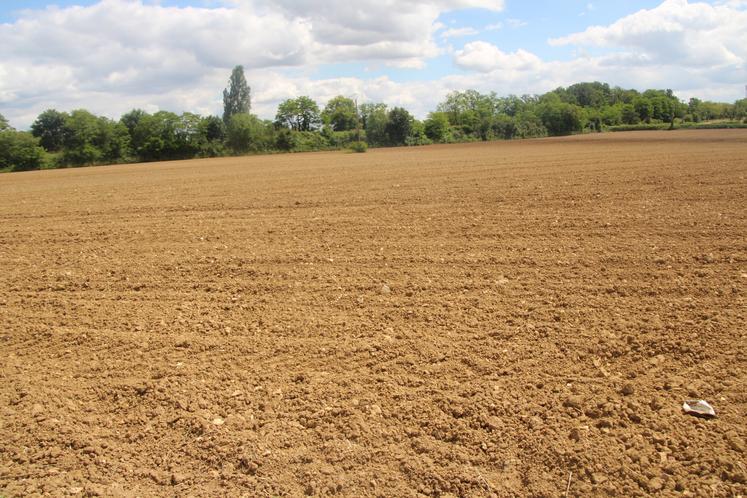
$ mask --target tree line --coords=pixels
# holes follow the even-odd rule
[[[251,92],[242,67],[238,66],[232,71],[227,88],[223,92],[224,110],[223,117],[161,111],[150,114],[137,108],[115,120],[95,115],[83,109],[66,112],[50,109],[41,113],[27,132],[14,130],[0,114],[0,170],[16,170],[213,157],[254,153],[308,151],[349,148],[361,152],[369,146],[377,147],[545,137],[637,127],[669,127],[715,120],[747,121],[747,98],[731,104],[692,99],[684,104],[669,90],[628,90],[597,82],[576,84],[540,95],[504,96],[472,90],[451,92],[422,122],[402,107],[389,107],[383,103],[359,103],[346,96],[335,96],[322,108],[307,95],[280,102],[274,120],[264,120],[251,113]]]

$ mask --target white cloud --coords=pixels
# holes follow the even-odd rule
[[[255,0],[244,4],[263,9],[282,12],[288,19],[302,20],[307,23],[315,44],[314,51],[321,62],[346,60],[397,59],[411,60],[416,58],[422,61],[437,56],[441,52],[433,37],[434,32],[438,26],[437,20],[442,13],[463,8],[482,8],[497,12],[504,10],[504,0],[357,0]],[[417,66],[411,62],[405,64],[409,67]]]
[[[535,55],[522,49],[512,53],[505,53],[494,45],[483,41],[474,41],[476,42],[467,43],[462,50],[456,51],[454,59],[455,63],[461,68],[482,72],[489,72],[497,70],[506,71],[532,71],[538,69],[542,61]]]
[[[528,25],[529,24],[525,21],[519,19],[511,18],[506,20],[506,22],[509,27],[516,29],[524,27]]]
[[[744,67],[747,56],[747,11],[738,8],[746,2],[732,2],[722,5],[713,5],[702,2],[691,3],[686,0],[666,0],[654,9],[639,11],[608,26],[593,26],[582,32],[549,40],[550,44],[555,46],[566,45],[589,46],[620,49],[632,51],[657,64],[677,64],[689,67],[712,67],[725,66]]]
[[[465,27],[461,28],[451,28],[444,31],[439,35],[445,39],[459,37],[471,36],[479,34],[479,31],[474,28],[470,27]]]

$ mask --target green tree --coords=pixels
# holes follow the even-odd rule
[[[410,113],[405,109],[400,107],[395,107],[388,112],[388,121],[385,127],[387,137],[389,145],[404,145],[411,133],[413,126],[414,119]]]
[[[121,116],[120,121],[127,129],[131,137],[133,136],[136,128],[140,121],[143,117],[149,115],[146,111],[139,109],[134,109]]]
[[[611,94],[610,98],[612,104],[632,104],[635,99],[639,96],[639,92],[636,90],[629,90],[623,89],[619,87],[615,87],[611,89]]]
[[[637,124],[640,122],[640,117],[638,112],[635,106],[630,103],[626,103],[621,106],[621,119],[622,123],[630,125]]]
[[[526,96],[522,98],[515,95],[510,95],[507,97],[501,98],[497,98],[495,102],[495,112],[498,114],[503,114],[512,117],[525,110],[533,104],[533,97]]]
[[[601,109],[601,116],[603,124],[607,126],[613,126],[622,124],[623,108],[625,104],[619,103],[610,106],[606,106]]]
[[[47,151],[56,152],[62,149],[64,141],[65,124],[68,117],[67,113],[60,112],[54,109],[48,109],[40,114],[31,126],[31,131],[34,136],[40,139],[40,143]]]
[[[63,163],[67,165],[78,166],[94,164],[102,161],[103,157],[103,152],[96,146],[99,141],[100,125],[98,118],[91,113],[82,109],[72,111],[66,118],[64,126],[63,154],[62,159]]]
[[[194,151],[186,152],[187,145],[184,139],[183,125],[179,116],[174,113],[164,111],[160,111],[154,114],[146,114],[141,116],[133,132],[132,145],[140,161],[154,161],[178,159],[193,157]]]
[[[697,98],[691,98],[688,103],[688,112],[692,118],[693,122],[698,122],[702,120],[701,111],[702,101]]]
[[[474,90],[467,90],[463,92],[453,92],[447,95],[446,100],[438,105],[437,110],[446,113],[451,125],[459,128],[464,135],[472,136],[478,139],[486,140],[490,138],[491,127],[493,118],[502,103],[494,93],[488,94],[482,94]]]
[[[116,163],[124,161],[131,155],[130,140],[130,136],[126,127],[120,123],[104,118],[99,118],[101,121],[100,125],[102,128],[102,141],[99,145],[102,151],[103,160],[108,163]]]
[[[506,114],[499,114],[494,117],[492,124],[492,134],[494,137],[506,140],[512,140],[517,134],[516,119],[513,117]]]
[[[297,143],[293,132],[288,128],[283,127],[279,129],[275,135],[275,147],[279,150],[287,152],[295,148],[296,144]]]
[[[27,132],[17,132],[8,127],[0,132],[0,170],[5,169],[16,171],[32,170],[41,168],[45,159],[45,150],[40,146],[39,139]]]
[[[1,113],[0,115],[0,132],[5,131],[13,130],[8,121]]]
[[[129,154],[130,136],[125,126],[104,117],[98,117],[85,110],[75,110],[65,118],[62,162],[67,165],[80,166],[101,163],[119,162]]]
[[[603,119],[602,115],[601,110],[596,108],[591,107],[585,109],[585,121],[587,126],[589,130],[597,132],[601,132],[603,125]]]
[[[370,146],[382,146],[387,144],[387,137],[386,128],[388,121],[388,113],[386,104],[380,103],[365,103],[360,106],[360,112],[362,124],[365,131],[367,141]]]
[[[231,119],[227,128],[227,142],[232,151],[241,154],[249,152],[257,152],[265,150],[271,146],[271,139],[270,126],[255,116],[248,114],[235,114]]]
[[[226,125],[218,116],[209,116],[202,118],[201,125],[203,130],[202,132],[208,141],[221,141],[225,139],[226,135]]]
[[[650,100],[646,97],[640,96],[633,101],[633,105],[636,112],[640,121],[650,123],[653,117],[654,111],[653,106]]]
[[[198,155],[201,157],[217,157],[225,155],[225,150],[224,143],[226,139],[227,131],[227,127],[221,118],[217,116],[208,116],[200,119],[198,134],[199,136],[199,148]]]
[[[286,100],[279,105],[275,122],[277,126],[290,128],[295,131],[310,131],[317,130],[321,124],[321,118],[318,106],[315,101],[306,96],[302,96],[295,99],[290,99]]]
[[[597,82],[585,82],[572,85],[567,88],[559,88],[553,92],[558,94],[563,102],[576,105],[583,107],[601,108],[614,102],[612,98],[612,92],[608,84]]]
[[[251,109],[251,91],[246,80],[243,66],[237,65],[233,70],[229,80],[228,88],[224,89],[223,94],[224,110],[223,119],[226,124],[230,123],[230,118],[236,114],[248,114]]]
[[[194,157],[199,154],[207,141],[202,123],[204,118],[196,114],[185,112],[179,118],[176,130],[177,140],[180,145],[180,149],[177,153],[179,157],[188,158]]]
[[[539,117],[533,112],[529,110],[520,112],[514,119],[516,128],[515,137],[520,138],[536,138],[545,137],[548,135],[548,131]]]
[[[733,112],[734,118],[739,119],[747,119],[747,98],[735,101]]]
[[[429,114],[428,118],[424,121],[425,132],[426,136],[431,140],[435,142],[442,142],[447,139],[449,130],[449,121],[445,112],[434,112]]]
[[[356,129],[359,120],[356,103],[352,99],[342,96],[337,96],[329,101],[322,112],[321,116],[325,124],[329,124],[334,131],[346,131]]]
[[[585,118],[583,108],[573,104],[562,102],[557,94],[553,93],[544,95],[541,102],[537,107],[537,114],[550,135],[558,136],[571,134],[575,132],[579,132],[583,130]]]
[[[427,145],[433,143],[427,136],[425,132],[425,127],[424,123],[418,120],[413,118],[411,122],[410,132],[409,133],[405,140],[405,145],[412,146]]]

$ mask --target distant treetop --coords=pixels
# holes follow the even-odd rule
[[[223,92],[224,111],[223,118],[224,122],[228,124],[232,116],[238,114],[248,114],[251,109],[251,91],[246,80],[243,66],[237,65],[233,70],[229,80],[229,86]]]

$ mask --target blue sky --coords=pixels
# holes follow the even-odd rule
[[[354,95],[363,101],[379,101],[408,107],[422,118],[450,91],[471,88],[503,94],[538,93],[579,81],[602,80],[619,86],[672,88],[683,100],[691,96],[730,101],[743,97],[747,74],[747,0],[520,1],[516,0],[360,0],[354,3],[347,0],[106,0],[0,1],[0,108],[0,112],[22,129],[41,111],[51,107],[66,110],[82,107],[114,118],[134,107],[210,113],[220,112],[220,93],[233,65],[244,64],[253,91],[254,111],[270,118],[280,100],[306,93],[322,103],[336,94]]]

